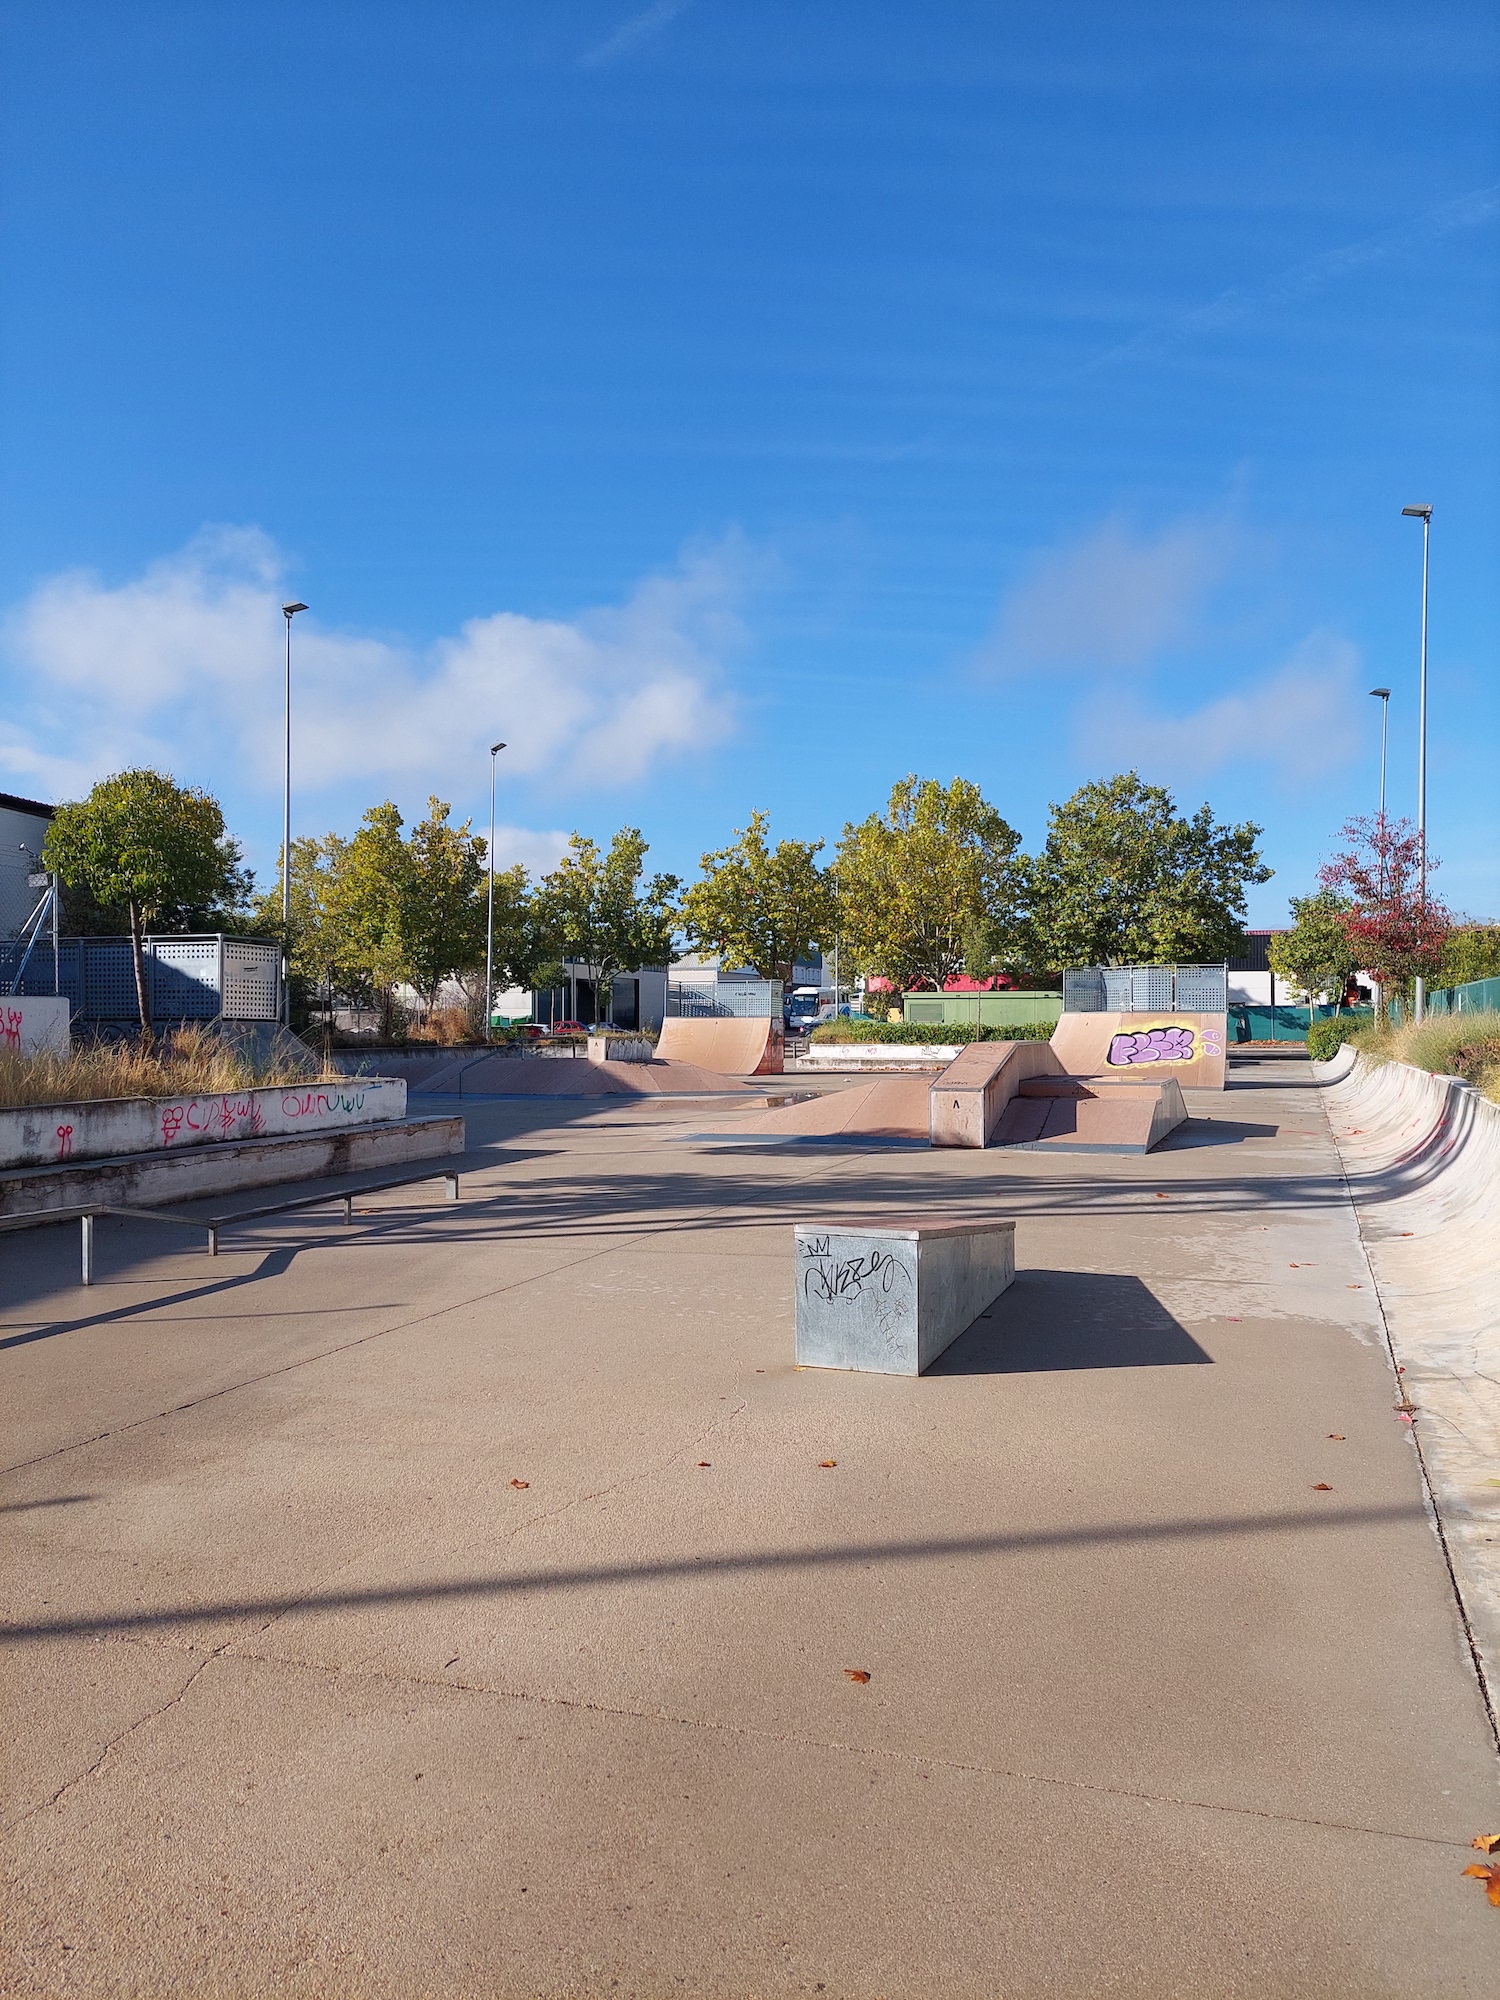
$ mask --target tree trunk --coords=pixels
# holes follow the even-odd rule
[[[144,958],[140,912],[136,903],[132,901],[128,904],[133,963],[140,1023],[144,1040],[149,1042],[152,1034],[152,1021]]]

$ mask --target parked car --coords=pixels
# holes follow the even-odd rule
[[[549,1032],[554,1037],[577,1036],[586,1036],[589,1031],[582,1023],[575,1020],[562,1020],[552,1024]]]
[[[514,1023],[511,1028],[512,1034],[522,1041],[534,1042],[546,1039],[548,1032],[545,1026],[534,1022]]]

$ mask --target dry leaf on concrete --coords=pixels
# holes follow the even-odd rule
[[[844,1672],[847,1678],[853,1682],[860,1684],[869,1683],[872,1674],[867,1670],[845,1668]]]
[[[1318,1482],[1311,1489],[1319,1492],[1327,1492],[1333,1490],[1331,1486],[1325,1482]]]
[[[1476,1836],[1471,1844],[1473,1848],[1487,1854],[1491,1854],[1500,1851],[1500,1833]]]
[[[1345,1434],[1330,1433],[1326,1435],[1329,1441],[1345,1441]]]
[[[524,1490],[529,1487],[529,1481],[522,1480],[517,1478],[512,1478],[509,1483],[512,1488],[519,1490]]]
[[[837,1461],[831,1459],[818,1462],[820,1469],[832,1469],[836,1467]]]
[[[697,1469],[711,1469],[711,1462],[707,1461],[699,1461],[697,1464]]]
[[[1487,1899],[1494,1907],[1500,1907],[1500,1863],[1494,1864],[1472,1864],[1463,1871],[1464,1876],[1480,1879],[1487,1884]]]

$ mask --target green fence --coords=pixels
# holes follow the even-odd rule
[[[1425,1006],[1429,1014],[1449,1014],[1482,1010],[1500,1010],[1500,976],[1465,983],[1455,987],[1437,989],[1428,993]],[[1392,1019],[1398,1023],[1402,1016],[1401,1002],[1392,1000]]]
[[[1232,1005],[1228,1008],[1230,1043],[1283,1041],[1305,1043],[1309,1025],[1309,1009],[1305,1006]],[[1373,1019],[1373,1008],[1320,1005],[1314,1011],[1319,1021],[1342,1017]]]
[[[1063,1010],[1061,992],[1028,992],[1006,991],[909,994],[904,997],[904,1020],[909,1023],[995,1027],[1036,1023],[1055,1024]]]

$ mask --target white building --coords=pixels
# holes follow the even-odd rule
[[[29,885],[28,876],[40,870],[40,856],[54,806],[0,792],[0,937],[15,937],[36,905],[41,891]]]

